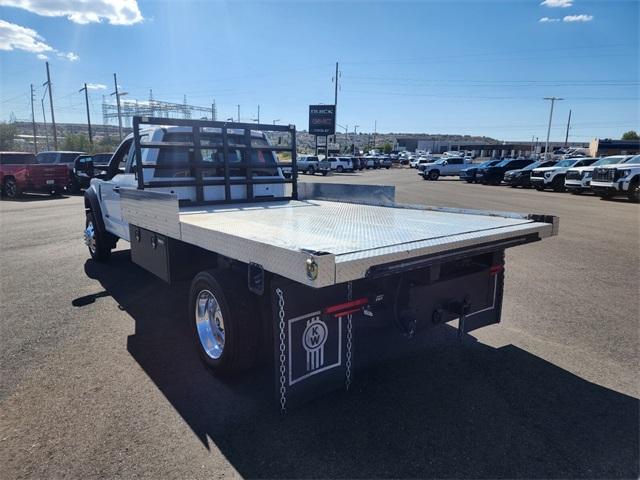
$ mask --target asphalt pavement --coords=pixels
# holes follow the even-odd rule
[[[350,392],[334,392],[281,416],[273,401],[273,373],[265,366],[239,379],[222,381],[211,376],[196,357],[186,319],[186,285],[169,286],[131,263],[125,241],[108,264],[93,263],[81,239],[84,220],[82,196],[55,198],[35,195],[0,203],[0,478],[213,478],[236,476],[251,478],[542,478],[639,478],[639,430],[640,206],[623,201],[604,201],[592,196],[474,185],[448,179],[427,183],[407,168],[318,177],[314,181],[395,185],[398,202],[559,215],[560,235],[508,250],[502,323],[475,332],[461,346],[451,325],[436,329],[408,354],[358,373]]]

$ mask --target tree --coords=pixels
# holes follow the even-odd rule
[[[15,147],[15,139],[17,132],[15,124],[2,122],[0,124],[0,151],[12,151]]]
[[[68,134],[64,139],[62,146],[62,150],[75,151],[89,152],[91,149],[91,145],[87,136],[83,134]]]
[[[640,136],[636,131],[632,130],[625,132],[622,136],[622,140],[640,140]]]
[[[382,148],[384,153],[387,154],[391,153],[393,150],[393,146],[389,143],[388,142],[384,144]]]

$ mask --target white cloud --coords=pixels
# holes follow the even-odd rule
[[[11,23],[4,20],[0,19],[0,50],[8,51],[21,50],[36,54],[38,59],[43,60],[49,60],[45,52],[55,53],[57,57],[65,59],[72,62],[79,60],[79,56],[72,52],[62,52],[47,44],[44,38],[39,35],[35,30]]]
[[[71,62],[75,62],[75,61],[79,60],[79,56],[76,54],[72,52],[66,52],[68,53],[62,52],[57,52],[56,55],[60,58],[65,59]]]
[[[106,85],[102,84],[94,83],[89,83],[86,85],[88,89],[93,90],[103,90],[107,88]]]
[[[113,25],[131,25],[142,21],[143,17],[141,13],[136,0],[0,0],[0,6],[7,6],[21,8],[36,14],[49,17],[66,17],[73,22],[81,24],[98,23],[104,20]]]
[[[41,53],[50,51],[54,51],[53,47],[49,46],[39,34],[34,30],[11,23],[4,20],[0,19],[0,50],[10,51],[13,50],[22,50],[33,53]]]
[[[561,20],[558,18],[543,17],[539,19],[539,22],[544,23],[553,23],[558,22]]]
[[[573,4],[573,0],[545,0],[539,5],[542,5],[553,8],[564,8],[571,7]]]
[[[570,15],[563,17],[563,21],[566,22],[587,22],[592,21],[594,17],[591,15],[583,14],[579,14],[581,15]]]

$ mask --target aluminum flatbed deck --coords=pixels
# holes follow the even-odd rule
[[[385,206],[310,198],[299,200],[204,206],[179,206],[176,196],[156,192],[131,190],[123,193],[123,213],[129,222],[246,263],[260,264],[265,270],[317,288],[366,277],[371,268],[456,250],[518,238],[542,238],[554,234],[557,226],[526,215],[402,206]]]

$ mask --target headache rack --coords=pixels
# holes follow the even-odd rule
[[[181,203],[191,205],[204,205],[298,199],[296,148],[296,130],[294,125],[273,125],[152,117],[133,116],[133,130],[138,190],[157,187],[195,187],[196,201],[180,200]],[[187,127],[186,134],[191,134],[191,142],[141,142],[140,126],[150,126]],[[189,160],[178,165],[142,164],[142,149],[167,149],[184,148],[189,152]],[[189,178],[170,178],[151,181],[145,180],[144,169],[173,170],[177,168],[188,168],[190,173]],[[263,145],[254,145],[252,132],[275,132],[291,135],[286,145],[268,145],[268,141]],[[253,186],[261,184],[291,184],[291,194],[278,197],[274,196],[255,196]],[[204,186],[224,186],[224,198],[220,200],[205,200]],[[252,153],[258,151],[275,153],[273,162],[268,164],[253,162]],[[222,161],[203,161],[202,154],[202,149],[221,149]],[[246,198],[240,199],[232,198],[231,189],[235,185],[243,185],[246,189]],[[220,168],[222,178],[205,178],[203,171]],[[253,176],[255,170],[273,170],[275,174],[266,178]],[[277,152],[289,152],[291,161],[285,163],[278,160]],[[230,150],[241,152],[241,161],[230,162]],[[291,178],[285,178],[278,173],[282,167],[291,167]],[[243,175],[233,175],[232,170],[243,169]],[[216,142],[212,141],[212,136],[216,136]]]

